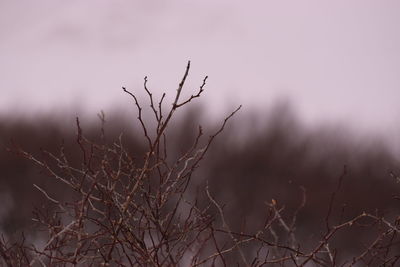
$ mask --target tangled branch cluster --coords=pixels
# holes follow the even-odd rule
[[[19,148],[18,153],[35,163],[51,177],[73,192],[73,198],[67,202],[62,202],[50,191],[35,184],[34,187],[48,199],[48,207],[35,210],[33,220],[46,234],[42,243],[27,244],[25,240],[11,244],[4,236],[0,243],[0,263],[5,266],[228,266],[235,264],[246,266],[331,266],[344,265],[393,266],[398,262],[399,226],[397,217],[391,221],[381,216],[364,213],[349,219],[333,223],[330,217],[337,192],[344,175],[340,178],[338,188],[333,193],[325,220],[326,232],[321,234],[320,242],[308,249],[297,236],[297,215],[306,202],[306,193],[303,187],[303,200],[294,214],[289,219],[282,215],[283,207],[274,200],[266,203],[265,219],[262,228],[255,232],[233,231],[224,215],[224,209],[211,194],[207,186],[197,195],[193,196],[191,188],[193,175],[215,139],[224,129],[229,119],[238,111],[240,107],[227,116],[214,134],[205,139],[200,126],[191,147],[184,153],[173,160],[169,156],[167,129],[176,111],[202,95],[207,77],[203,81],[197,93],[184,100],[179,99],[191,66],[189,61],[172,105],[165,113],[164,108],[165,93],[157,103],[147,85],[147,77],[144,81],[144,88],[149,100],[149,106],[156,123],[154,135],[143,117],[143,107],[135,94],[125,88],[122,90],[132,97],[138,112],[138,117],[148,149],[143,155],[133,155],[124,148],[122,136],[112,144],[92,142],[84,136],[78,118],[76,142],[82,153],[82,163],[78,166],[72,164],[62,145],[58,154],[43,151],[48,159],[42,160]],[[338,251],[330,245],[337,232],[355,227],[370,228],[376,230],[376,239],[372,240],[358,256],[338,262]],[[100,120],[105,124],[105,116],[101,113]]]

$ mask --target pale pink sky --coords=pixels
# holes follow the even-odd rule
[[[120,90],[121,86],[141,91],[143,77],[148,74],[150,87],[159,93],[166,91],[173,95],[189,58],[193,65],[189,83],[195,91],[205,74],[210,76],[203,102],[213,115],[233,105],[244,104],[244,112],[256,109],[265,110],[279,99],[287,97],[292,103],[299,117],[311,124],[327,121],[344,122],[360,129],[386,133],[400,133],[400,1],[371,0],[245,1],[192,1],[52,0],[18,1],[0,0],[0,114],[71,110],[77,106],[94,114],[101,109],[108,110],[117,107],[125,108],[130,104]]]

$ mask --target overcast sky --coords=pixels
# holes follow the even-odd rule
[[[78,106],[91,113],[116,107],[124,108],[128,101],[121,91],[121,86],[140,91],[144,75],[149,75],[149,87],[159,93],[165,91],[173,94],[189,58],[193,66],[187,90],[195,90],[205,74],[210,76],[203,102],[213,115],[233,105],[244,104],[244,112],[256,109],[265,110],[279,100],[288,99],[299,117],[306,123],[313,124],[328,121],[343,122],[361,130],[400,133],[400,1],[371,0],[247,1],[162,1],[78,0],[60,1],[56,0],[14,1],[0,0],[0,113],[21,113],[67,111]]]

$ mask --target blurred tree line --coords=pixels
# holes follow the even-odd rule
[[[399,196],[400,187],[390,173],[396,173],[399,168],[398,162],[383,141],[357,140],[344,128],[329,126],[312,129],[304,128],[286,104],[277,106],[265,114],[247,115],[243,111],[219,137],[195,175],[194,182],[200,186],[208,182],[211,193],[223,207],[231,227],[237,231],[256,229],[262,226],[265,220],[266,204],[273,201],[284,208],[281,213],[284,218],[289,220],[303,202],[304,206],[297,213],[296,233],[303,240],[310,241],[303,243],[304,247],[312,247],[322,236],[328,211],[331,220],[338,223],[365,211],[380,216],[396,216],[399,212]],[[28,161],[7,150],[15,145],[44,158],[40,148],[57,153],[62,142],[69,157],[77,162],[81,161],[81,152],[76,143],[76,129],[72,119],[60,117],[42,117],[34,120],[10,118],[0,118],[0,232],[9,238],[18,238],[22,231],[33,240],[38,233],[32,226],[32,209],[43,206],[46,200],[42,193],[34,188],[33,183],[45,188],[60,200],[70,197],[63,185],[47,178],[45,173]],[[106,114],[105,137],[108,142],[114,142],[123,132],[122,141],[128,151],[144,152],[146,148],[143,142],[142,133],[136,130],[137,121],[124,119],[128,117],[117,112],[112,114]],[[199,109],[191,109],[168,129],[170,150],[178,153],[188,149],[195,138],[198,122],[202,121],[211,128],[214,122],[201,118]],[[341,248],[342,256],[356,254],[364,249],[363,242],[369,243],[374,229],[369,228],[365,230],[356,228],[352,231],[346,230],[339,234],[332,240],[334,247]],[[100,139],[101,132],[99,123],[94,117],[92,121],[81,122],[85,135],[95,141]],[[343,178],[340,189],[335,193],[340,177]],[[332,193],[336,194],[332,204]],[[283,229],[275,229],[278,233]]]

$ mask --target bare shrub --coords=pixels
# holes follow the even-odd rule
[[[339,178],[337,187],[332,191],[324,222],[325,230],[320,236],[319,242],[311,246],[297,236],[297,216],[306,203],[306,188],[300,187],[303,197],[294,213],[287,215],[283,206],[274,199],[266,202],[262,227],[254,232],[247,232],[244,224],[241,230],[234,230],[224,214],[224,206],[217,202],[206,185],[202,188],[194,188],[192,181],[193,175],[217,136],[224,130],[227,122],[240,108],[236,109],[223,120],[219,128],[206,139],[200,126],[190,148],[181,155],[171,158],[168,145],[168,129],[176,111],[202,95],[206,82],[206,76],[195,94],[184,100],[179,99],[191,66],[189,61],[183,77],[179,84],[172,106],[164,111],[165,94],[157,101],[147,86],[147,77],[144,81],[144,89],[148,97],[148,107],[154,118],[154,125],[143,119],[144,108],[136,95],[127,89],[123,89],[132,99],[137,109],[139,121],[147,148],[144,154],[133,155],[125,147],[122,135],[113,143],[91,141],[85,136],[78,118],[76,144],[82,152],[78,165],[75,159],[70,159],[63,145],[57,154],[43,150],[44,160],[14,145],[14,151],[36,164],[50,177],[63,185],[73,193],[69,201],[60,201],[51,191],[34,184],[35,188],[45,196],[49,205],[35,210],[33,221],[44,234],[42,242],[27,242],[23,236],[21,241],[14,243],[3,238],[0,242],[1,264],[8,266],[219,266],[231,266],[235,264],[243,266],[330,266],[343,265],[394,266],[399,260],[398,217],[386,218],[378,213],[374,214],[362,213],[350,218],[333,218],[336,196],[346,175],[346,168]],[[343,253],[331,245],[335,237],[343,231],[361,229],[374,232],[374,239],[365,244],[365,249],[356,255],[346,255],[338,260],[338,255]],[[99,114],[100,122],[105,123],[105,114]],[[104,129],[100,134],[104,138]]]

